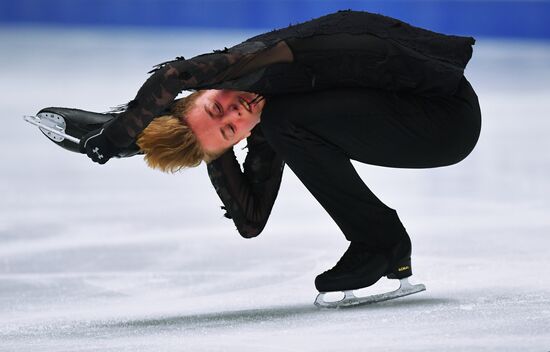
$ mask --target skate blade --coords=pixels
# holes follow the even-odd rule
[[[326,293],[324,292],[319,293],[315,300],[314,304],[319,307],[324,308],[335,308],[355,306],[376,303],[394,299],[414,294],[420,292],[427,290],[424,284],[419,284],[411,285],[407,278],[405,278],[400,280],[400,286],[397,290],[380,294],[362,297],[356,297],[351,290],[347,291],[344,291],[344,298],[338,301],[328,302],[324,300]]]
[[[22,118],[27,122],[36,126],[49,138],[55,142],[61,142],[66,139],[77,144],[81,143],[79,139],[69,135],[65,133],[66,123],[62,116],[52,113],[39,113],[38,116],[30,116],[26,115]]]

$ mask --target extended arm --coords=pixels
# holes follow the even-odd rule
[[[226,217],[232,218],[241,236],[248,238],[257,236],[263,229],[267,221],[279,190],[284,166],[282,159],[267,143],[258,125],[247,140],[248,144],[248,152],[243,166],[244,172],[241,171],[239,164],[232,149],[229,150],[220,157],[207,165],[208,173],[212,183],[224,205],[226,212]]]

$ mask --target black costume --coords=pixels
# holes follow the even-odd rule
[[[182,58],[159,65],[124,112],[104,130],[108,139],[119,147],[129,146],[154,117],[166,110],[182,89],[230,89],[248,91],[263,95],[267,99],[260,122],[248,139],[248,152],[242,173],[232,149],[207,165],[208,172],[229,216],[243,237],[256,237],[264,227],[278,192],[285,162],[290,167],[336,222],[348,240],[360,243],[369,251],[387,253],[399,243],[410,240],[395,211],[382,203],[367,187],[354,170],[350,159],[381,166],[413,168],[437,167],[457,163],[469,154],[477,142],[480,129],[480,110],[476,95],[462,73],[471,56],[474,38],[449,36],[414,27],[395,19],[365,12],[340,11],[317,19],[254,37],[234,47],[186,60]],[[269,53],[283,39],[291,50],[295,60],[291,63],[268,63]]]

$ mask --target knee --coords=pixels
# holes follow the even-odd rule
[[[464,128],[454,138],[450,138],[446,146],[440,149],[446,154],[444,166],[448,166],[456,164],[462,161],[472,153],[478,142],[480,135],[481,126],[479,120],[475,118],[470,122],[472,123],[465,124]]]
[[[479,140],[481,131],[481,113],[479,105],[476,98],[472,104],[472,108],[464,116],[465,121],[464,126],[462,133],[462,144],[456,162],[457,163],[461,161],[467,157],[473,151],[477,144]]]

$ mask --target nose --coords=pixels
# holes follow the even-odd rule
[[[221,121],[224,122],[235,121],[244,118],[244,112],[245,112],[243,107],[237,104],[230,104],[226,109],[224,112],[223,116],[221,116]]]
[[[228,112],[233,112],[239,115],[243,114],[242,113],[242,106],[240,106],[240,104],[237,104],[233,103],[228,106]]]

